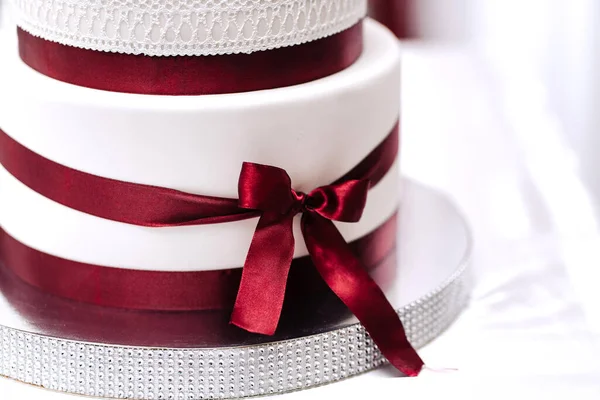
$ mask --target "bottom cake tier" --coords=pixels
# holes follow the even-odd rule
[[[0,273],[0,374],[24,382],[59,391],[109,398],[168,399],[236,398],[304,389],[350,377],[384,364],[385,360],[361,325],[332,294],[323,294],[300,303],[288,304],[276,336],[268,337],[248,333],[228,324],[229,314],[225,312],[156,312],[115,309],[76,302],[44,293],[16,278],[7,266],[1,265]],[[399,216],[397,249],[374,274],[403,321],[409,339],[414,347],[422,347],[437,337],[451,324],[468,302],[470,283],[468,270],[471,248],[470,232],[461,215],[445,197],[419,184],[408,181],[404,183],[403,204]]]

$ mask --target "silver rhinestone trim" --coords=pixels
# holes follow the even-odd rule
[[[291,340],[238,348],[183,349],[167,348],[128,347],[72,341],[43,336],[0,326],[0,374],[23,382],[54,390],[97,397],[137,399],[228,399],[288,392],[333,382],[371,370],[386,362],[362,326],[356,323],[348,327],[325,333]],[[409,339],[415,347],[420,348],[439,336],[458,316],[468,302],[471,283],[466,259],[458,271],[435,291],[398,310]]]

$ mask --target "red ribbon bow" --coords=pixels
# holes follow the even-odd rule
[[[369,185],[369,180],[351,180],[315,189],[309,195],[292,190],[290,177],[284,170],[275,167],[244,162],[239,181],[239,207],[262,211],[243,269],[241,283],[232,315],[231,322],[237,326],[252,332],[270,335],[275,334],[283,304],[288,274],[294,252],[293,217],[302,212],[301,224],[303,236],[311,258],[321,276],[334,293],[342,300],[363,325],[386,358],[398,369],[409,376],[416,376],[424,364],[409,342],[399,317],[381,290],[368,274],[335,226],[332,221],[358,222],[365,206]]]

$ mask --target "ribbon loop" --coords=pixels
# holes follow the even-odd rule
[[[281,214],[287,214],[298,200],[292,195],[291,179],[284,169],[266,165],[245,162],[243,164],[238,183],[239,201],[239,206],[246,209],[259,210],[265,212],[277,212]]]
[[[318,188],[311,192],[307,201],[309,210],[315,212],[325,218],[331,220],[345,222],[358,222],[362,215],[365,206],[370,183],[368,180],[351,180],[340,184],[325,186]]]

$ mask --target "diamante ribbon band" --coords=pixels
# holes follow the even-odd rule
[[[275,167],[249,163],[243,165],[239,181],[239,200],[210,197],[185,193],[170,189],[118,181],[77,171],[44,158],[21,145],[5,134],[0,134],[0,161],[9,173],[36,192],[67,207],[106,219],[138,225],[155,227],[197,225],[240,220],[255,216],[260,217],[242,273],[240,286],[232,315],[232,323],[254,333],[273,334],[279,320],[294,249],[294,239],[291,228],[293,216],[302,213],[302,232],[312,261],[324,281],[362,323],[386,358],[400,371],[410,376],[418,375],[424,363],[409,343],[401,321],[381,290],[370,277],[365,268],[333,224],[333,220],[355,222],[359,220],[364,207],[368,190],[383,178],[395,162],[398,152],[399,128],[397,124],[387,138],[349,172],[332,184],[318,188],[307,194],[294,191],[289,177],[284,170]]]
[[[284,87],[304,83],[325,77],[344,70],[355,62],[363,51],[362,21],[352,27],[332,36],[299,45],[246,54],[233,54],[209,56],[177,56],[157,57],[97,51],[64,45],[37,37],[19,28],[18,33],[20,57],[26,64],[45,75],[61,81],[85,87],[116,92],[163,95],[194,95],[236,93]]]

